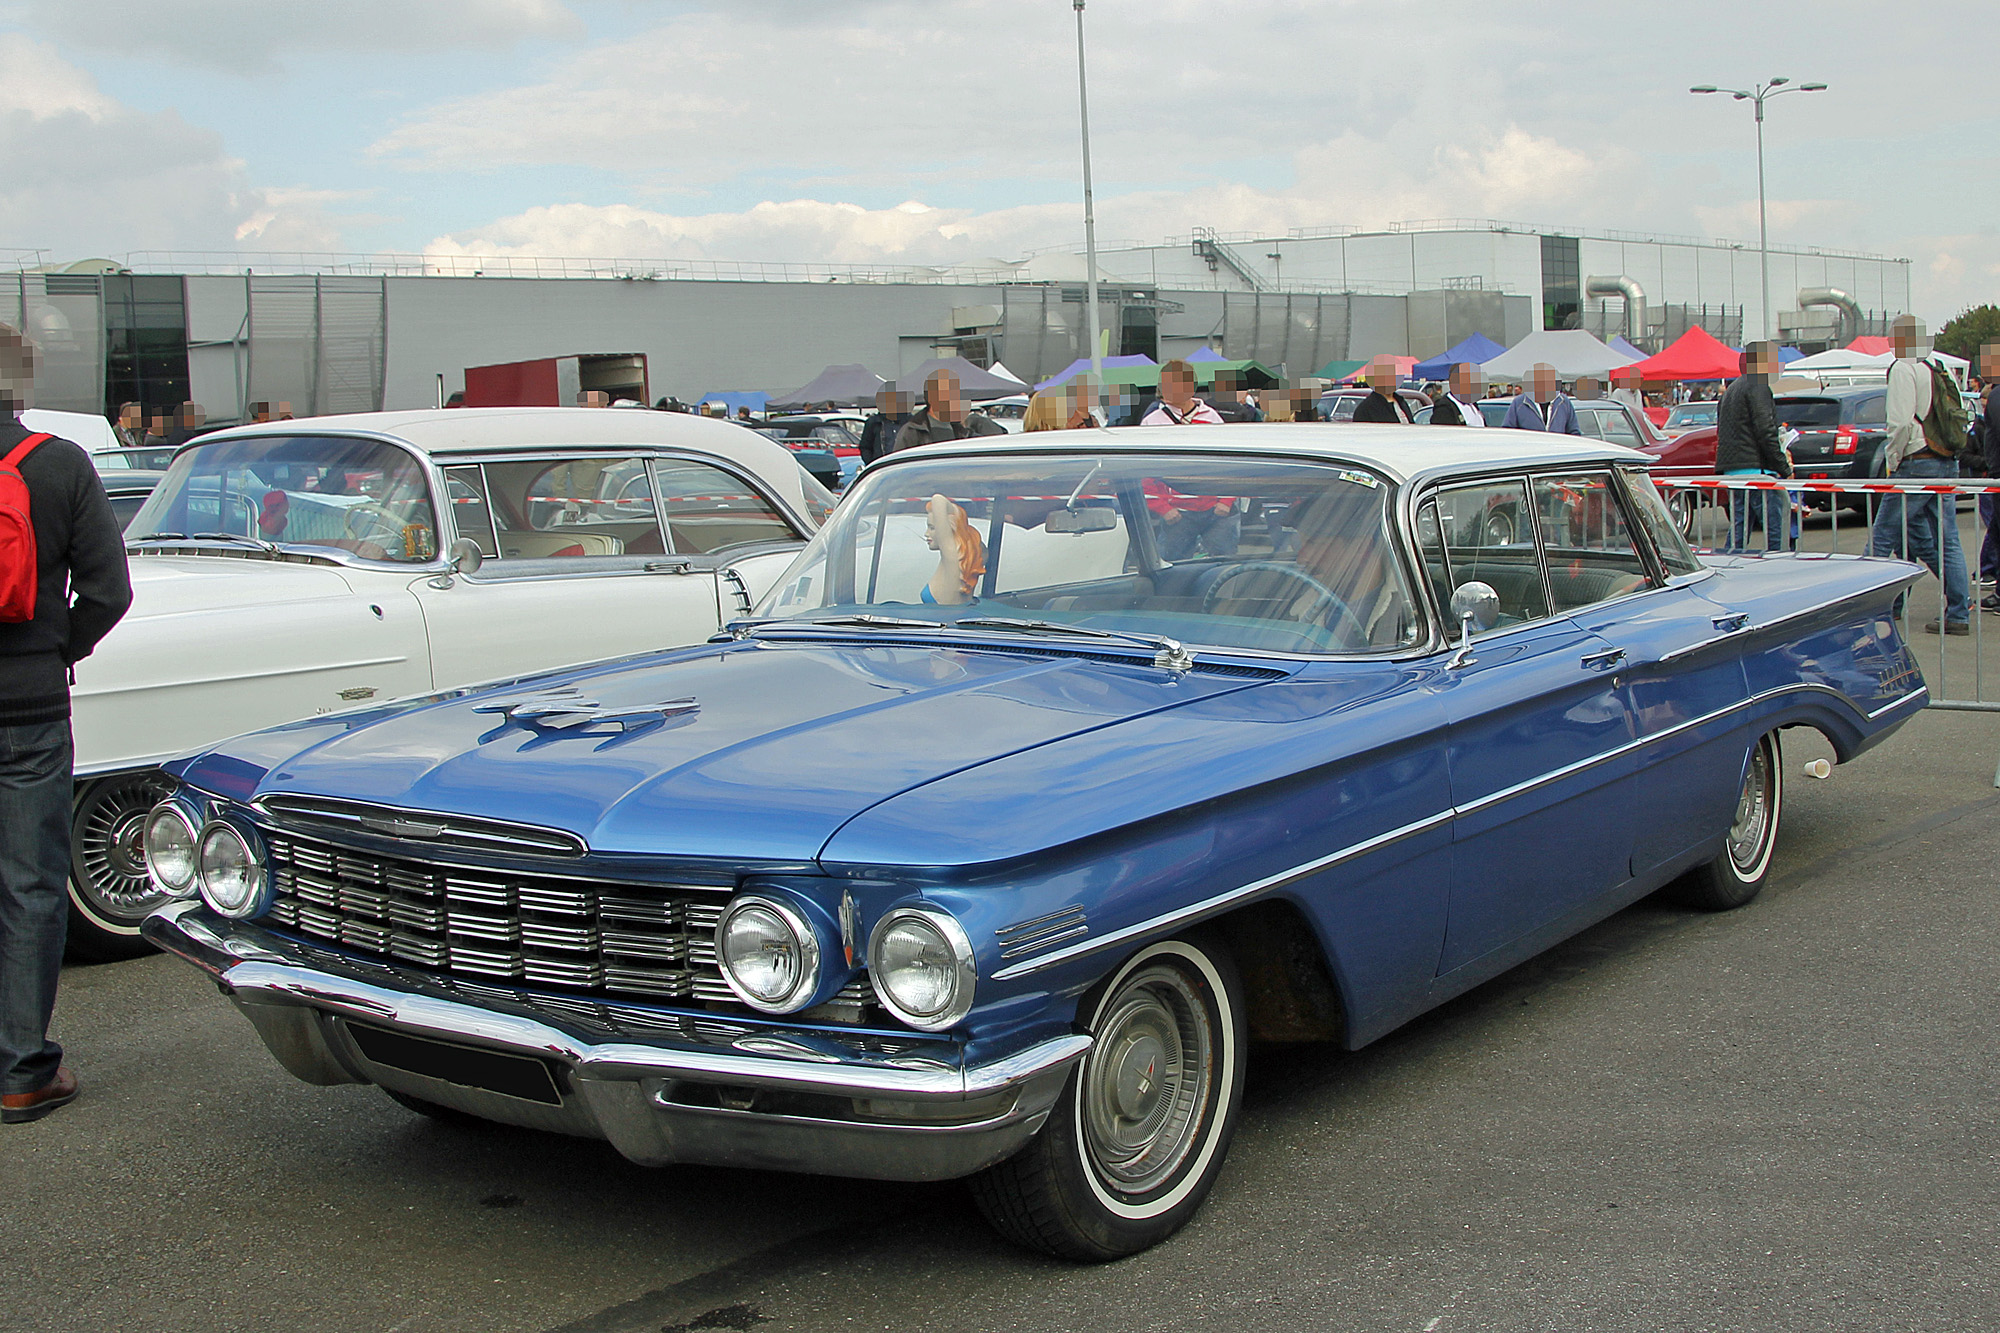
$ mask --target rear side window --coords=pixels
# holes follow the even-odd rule
[[[802,537],[771,503],[746,482],[713,466],[660,458],[655,464],[659,501],[676,553],[706,553],[758,541],[793,541]]]
[[[1865,426],[1881,426],[1886,425],[1885,395],[1870,395],[1854,400],[1852,407],[1853,424]]]

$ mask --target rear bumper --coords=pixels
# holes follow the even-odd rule
[[[1090,1037],[1058,1034],[972,1062],[961,1043],[926,1036],[779,1026],[508,990],[349,957],[217,915],[192,901],[173,903],[146,919],[145,939],[207,972],[252,1023],[276,1060],[311,1084],[369,1083],[496,1121],[607,1140],[625,1156],[646,1166],[685,1162],[893,1180],[941,1180],[967,1175],[1010,1156],[1039,1132]],[[363,1052],[373,1030],[536,1063],[549,1071],[549,1093],[531,1098],[383,1063]]]

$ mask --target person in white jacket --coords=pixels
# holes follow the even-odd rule
[[[1884,473],[1897,480],[1949,480],[1958,478],[1958,459],[1939,442],[1931,425],[1933,370],[1922,325],[1914,316],[1904,315],[1892,323],[1891,339],[1896,358],[1889,368],[1885,404],[1888,434],[1882,447]],[[1970,634],[1970,588],[1956,521],[1956,502],[1943,506],[1940,495],[1885,496],[1878,506],[1870,538],[1869,554],[1879,556],[1893,555],[1923,563],[1942,579],[1945,593],[1945,615],[1925,625],[1930,632],[1957,635]]]

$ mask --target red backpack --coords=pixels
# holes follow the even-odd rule
[[[38,575],[36,537],[31,521],[29,492],[18,468],[29,453],[52,436],[46,433],[30,434],[0,462],[0,623],[20,623],[32,620],[36,610]]]

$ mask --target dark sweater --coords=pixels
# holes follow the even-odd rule
[[[97,473],[86,453],[74,443],[56,437],[40,444],[19,466],[28,491],[37,547],[38,587],[35,617],[24,623],[0,623],[0,727],[61,721],[69,716],[68,666],[88,655],[125,613],[132,599],[123,538]],[[12,419],[0,425],[0,458],[9,453],[30,433]]]
[[[1371,391],[1358,405],[1352,419],[1357,423],[1410,424],[1412,419],[1408,408],[1397,395],[1385,395],[1378,391]]]

